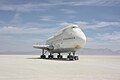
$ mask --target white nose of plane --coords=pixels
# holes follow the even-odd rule
[[[77,41],[78,43],[76,44],[80,44],[78,45],[82,48],[85,46],[86,42],[86,36],[85,35],[80,28],[75,28],[74,30],[76,34],[75,34],[78,40]]]
[[[81,45],[82,49],[85,45],[86,43],[86,37],[84,33],[83,33],[81,37],[80,35]]]

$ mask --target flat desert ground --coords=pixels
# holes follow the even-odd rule
[[[59,60],[53,59],[55,60],[43,59],[38,59],[39,55],[0,55],[0,80],[120,80],[120,56],[106,56],[100,55],[102,56],[92,55],[82,55],[78,56],[81,58],[77,61],[73,61]]]

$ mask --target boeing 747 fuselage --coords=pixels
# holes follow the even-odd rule
[[[44,50],[46,50],[51,54],[47,57],[49,58],[53,58],[53,56],[54,58],[53,53],[57,53],[60,54],[56,57],[60,59],[62,58],[62,54],[61,56],[60,53],[69,53],[69,55],[67,57],[68,60],[78,60],[78,56],[75,56],[75,52],[81,48],[83,48],[85,46],[86,42],[86,37],[84,33],[82,31],[78,25],[69,25],[67,26],[58,32],[53,36],[51,37],[47,40],[45,45],[41,45],[37,44],[32,46],[35,48],[41,49],[43,50],[42,53],[41,58],[46,58],[46,56]],[[73,53],[73,55],[70,54]]]

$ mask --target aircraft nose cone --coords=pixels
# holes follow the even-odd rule
[[[82,49],[85,45],[86,43],[86,37],[82,30],[79,28],[75,28],[77,29],[73,29],[77,38],[79,43],[76,44],[79,44]]]
[[[86,36],[82,37],[81,38],[81,47],[83,48],[85,46],[86,42]]]
[[[85,46],[86,42],[86,37],[84,33],[82,32],[80,33],[78,33],[80,34],[76,36],[78,36],[81,48],[83,48]]]

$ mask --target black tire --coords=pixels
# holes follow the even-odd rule
[[[61,55],[57,55],[58,60],[59,59],[62,59],[64,57]]]
[[[49,54],[48,58],[50,59],[51,57]]]
[[[61,55],[57,55],[58,60],[59,58],[59,56]]]
[[[72,55],[68,55],[67,58],[69,60],[74,60],[74,57]]]
[[[69,58],[70,56],[68,54],[67,59],[67,60],[71,60]]]
[[[51,56],[52,60],[54,58],[52,54]]]
[[[62,57],[64,56],[60,55],[60,59],[64,58]]]
[[[68,58],[71,60],[74,60],[73,56],[72,55]]]
[[[48,58],[51,59],[53,58],[53,55],[49,55]]]
[[[41,55],[41,58],[44,59],[47,57],[45,55]]]
[[[74,56],[74,58],[75,60],[79,60],[78,56]]]

